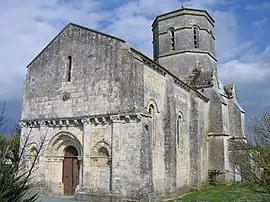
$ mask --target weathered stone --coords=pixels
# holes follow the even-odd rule
[[[69,184],[65,184],[63,175],[66,149],[72,145],[77,151],[77,163],[79,170],[76,174],[79,180],[76,190],[76,198],[87,200],[94,197],[96,201],[115,201],[119,200],[140,201],[148,201],[163,197],[173,197],[194,187],[198,189],[209,182],[209,176],[215,176],[215,181],[224,182],[233,180],[234,165],[230,159],[228,139],[244,136],[244,112],[238,104],[235,85],[222,86],[217,76],[213,31],[215,22],[206,11],[191,9],[181,9],[157,17],[153,24],[154,42],[154,61],[128,45],[121,39],[74,24],[67,25],[59,34],[27,67],[27,76],[24,86],[22,116],[22,144],[25,136],[30,133],[31,143],[24,156],[31,155],[32,149],[39,146],[40,137],[46,134],[46,141],[33,176],[33,181],[38,182],[37,187],[44,194],[58,195],[64,193]],[[194,45],[193,26],[198,27],[196,47]],[[173,48],[170,42],[174,30]]]

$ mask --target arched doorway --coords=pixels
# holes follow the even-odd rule
[[[62,181],[64,185],[64,195],[74,195],[75,191],[76,188],[79,183],[79,162],[77,156],[78,156],[78,152],[76,148],[74,146],[70,146],[66,148],[65,153],[63,164],[63,174]]]

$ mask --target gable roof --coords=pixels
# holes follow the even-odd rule
[[[172,73],[168,70],[153,60],[134,48],[130,46],[131,51],[135,52],[148,61],[154,65],[161,71],[172,76],[173,79],[185,89],[191,90],[200,98],[207,102],[209,101],[209,98],[206,97],[201,93],[187,84],[177,77]],[[72,23],[70,23],[62,29],[51,41],[48,45],[44,47],[42,51],[26,66],[29,67],[34,60],[43,53],[48,46],[66,29],[70,26],[74,26],[88,31],[97,33],[104,36],[117,40],[123,43],[126,43],[126,41],[120,38],[104,33],[96,30],[90,29],[86,27]]]
[[[28,68],[46,49],[48,47],[52,44],[54,40],[60,36],[69,26],[72,26],[82,29],[92,32],[108,37],[119,41],[123,43],[126,43],[126,41],[122,39],[105,33],[92,29],[86,27],[73,23],[68,23],[52,40],[37,54],[39,55],[36,55],[26,67]]]

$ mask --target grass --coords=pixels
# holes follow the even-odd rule
[[[188,202],[197,200],[211,202],[265,202],[270,201],[268,198],[268,200],[264,198],[261,194],[257,193],[255,193],[247,188],[247,186],[240,184],[233,184],[229,185],[219,185],[212,187],[207,188],[204,190],[200,192],[195,192],[184,195],[182,197],[183,202]]]

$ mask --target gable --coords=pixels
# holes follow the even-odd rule
[[[79,25],[72,23],[70,23],[64,27],[47,45],[39,52],[37,56],[36,55],[32,61],[27,65],[27,69],[36,59],[37,61],[37,58],[58,40],[62,35],[66,35],[68,34],[70,30],[75,29],[83,31],[91,32],[96,34],[99,35],[107,37],[111,39],[114,39],[120,42],[124,43],[126,42],[122,39],[105,33],[95,30]]]

